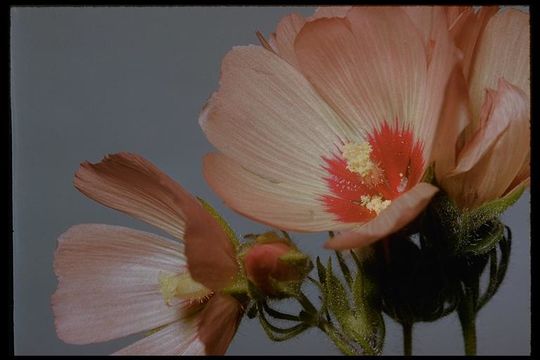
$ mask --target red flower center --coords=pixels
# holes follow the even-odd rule
[[[379,130],[374,130],[373,134],[368,136],[367,142],[343,144],[340,154],[329,157],[323,157],[329,176],[325,179],[332,195],[326,195],[321,198],[327,211],[335,215],[340,222],[366,222],[373,218],[395,199],[418,183],[422,175],[424,164],[422,143],[414,139],[412,131],[402,126],[396,121],[393,127],[384,122]]]

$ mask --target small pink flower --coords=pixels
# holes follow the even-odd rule
[[[518,10],[508,9],[497,12],[497,7],[484,7],[476,12],[469,8],[463,9],[455,18],[450,29],[464,55],[459,70],[454,73],[449,87],[436,145],[440,150],[435,156],[436,162],[435,171],[438,183],[461,209],[473,209],[498,198],[509,197],[521,190],[529,183],[530,175],[530,90],[529,86],[530,68],[530,48],[529,15]]]
[[[155,329],[151,334],[121,350],[117,354],[179,355],[184,354],[224,354],[236,330],[243,313],[243,305],[233,297],[219,292],[229,285],[239,270],[233,246],[220,226],[195,198],[147,160],[134,154],[120,153],[108,156],[98,164],[83,163],[75,176],[74,185],[82,192],[93,200],[162,229],[180,241],[173,241],[160,236],[119,226],[88,224],[73,226],[60,236],[54,262],[54,269],[59,281],[58,288],[51,298],[58,337],[67,343],[82,344],[100,342]]]
[[[434,186],[420,182],[432,156],[433,144],[446,84],[458,54],[450,39],[445,11],[440,7],[324,7],[307,19],[295,14],[285,17],[263,47],[249,46],[236,47],[223,59],[219,91],[213,94],[200,115],[200,124],[210,141],[221,152],[207,155],[204,162],[205,177],[212,188],[232,208],[243,215],[278,228],[296,231],[343,231],[327,243],[328,248],[343,249],[364,246],[401,228],[418,215],[437,190]]]

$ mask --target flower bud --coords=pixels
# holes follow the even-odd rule
[[[284,238],[280,238],[277,234],[270,232],[256,237],[254,244],[247,249],[243,258],[245,271],[248,279],[255,285],[260,292],[267,296],[281,298],[293,295],[299,288],[304,278],[308,274],[312,267],[310,259],[304,254],[297,250],[295,246],[288,240]]]

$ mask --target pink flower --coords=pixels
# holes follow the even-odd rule
[[[193,354],[224,354],[236,330],[243,313],[243,304],[234,298],[219,291],[229,285],[239,271],[233,246],[221,227],[196,199],[147,160],[135,154],[120,153],[108,156],[98,164],[83,163],[75,176],[74,185],[84,194],[102,204],[130,215],[165,231],[180,241],[173,241],[160,236],[119,226],[88,224],[73,226],[60,236],[54,262],[54,269],[59,281],[58,288],[51,298],[58,337],[67,343],[82,344],[100,342],[155,329],[151,334],[121,350],[116,354],[155,354],[170,355]]]
[[[483,7],[477,13],[467,7],[457,15],[451,27],[451,31],[464,55],[461,70],[453,75],[446,102],[436,147],[442,151],[435,155],[436,160],[435,171],[438,182],[460,209],[474,209],[484,204],[500,198],[511,199],[521,192],[529,182],[530,176],[529,164],[530,160],[530,91],[529,87],[530,67],[529,59],[530,49],[529,14],[513,9],[508,9],[497,12],[497,7]]]
[[[420,181],[431,159],[434,139],[446,84],[457,55],[450,38],[445,11],[440,7],[352,7],[329,7],[320,9],[309,19],[293,14],[281,20],[276,31],[264,45],[235,47],[223,59],[219,91],[213,94],[200,115],[200,123],[209,140],[220,152],[207,155],[204,161],[205,176],[212,189],[234,210],[255,220],[283,229],[297,231],[316,231],[337,230],[342,232],[327,243],[328,248],[343,249],[363,246],[400,229],[418,215],[438,189]]]

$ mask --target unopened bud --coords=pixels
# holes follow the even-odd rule
[[[307,256],[296,249],[294,245],[288,240],[280,237],[276,234],[271,232],[257,236],[254,244],[247,249],[244,258],[244,265],[247,277],[264,295],[268,296],[281,298],[293,295],[298,289],[306,275],[308,274],[312,267],[311,261]]]

